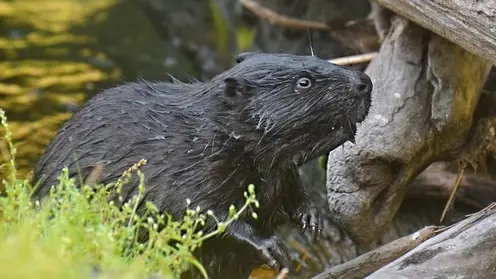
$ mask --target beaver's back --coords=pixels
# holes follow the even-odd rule
[[[64,167],[68,168],[70,176],[79,179],[79,171],[83,182],[99,162],[104,166],[98,181],[104,183],[115,182],[125,171],[142,159],[146,159],[148,163],[143,170],[148,181],[152,181],[163,172],[167,172],[171,175],[164,176],[170,181],[160,181],[165,184],[174,182],[174,171],[190,166],[188,151],[193,148],[198,130],[205,118],[200,115],[205,112],[197,109],[194,116],[187,107],[182,107],[174,100],[186,97],[194,85],[180,84],[138,82],[125,84],[105,91],[93,98],[64,125],[46,149],[39,161],[34,172],[33,183],[41,182],[33,196],[40,198],[48,194],[51,186],[58,184],[57,179]],[[131,192],[138,189],[129,188]]]

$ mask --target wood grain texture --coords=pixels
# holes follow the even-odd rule
[[[482,58],[402,17],[392,21],[392,27],[377,56],[368,66],[365,72],[370,76],[374,84],[372,96],[372,110],[366,120],[357,128],[356,145],[348,143],[330,152],[327,164],[327,195],[332,221],[347,232],[355,242],[368,245],[379,239],[394,217],[405,195],[408,185],[416,178],[418,173],[435,161],[452,159],[457,156],[457,150],[465,143],[473,124],[473,114],[478,102],[481,89],[491,68],[489,60]]]
[[[391,261],[396,259],[403,255],[435,234],[436,227],[430,226],[422,229],[410,235],[398,239],[340,265],[334,267],[312,278],[313,279],[360,279],[385,265]]]
[[[387,265],[364,279],[387,279],[400,278],[404,279],[437,278],[496,278],[496,262],[494,259],[494,252],[496,248],[496,209],[492,209],[484,210],[460,222],[456,225],[440,234],[427,240],[398,259]]]
[[[433,32],[459,45],[469,51],[473,53],[491,60],[493,64],[496,64],[496,1],[492,0],[481,1],[471,0],[374,0],[379,4]]]

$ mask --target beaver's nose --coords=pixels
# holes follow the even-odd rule
[[[356,89],[358,94],[368,95],[371,93],[373,86],[372,82],[369,76],[366,74],[359,72],[357,72],[353,79],[353,81],[355,84]]]
[[[369,76],[363,73],[359,72],[355,72],[350,81],[352,82],[352,83],[355,87],[356,92],[361,95],[369,95],[372,90],[372,81],[371,81]]]

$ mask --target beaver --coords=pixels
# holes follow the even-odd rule
[[[298,166],[330,151],[348,141],[354,141],[357,124],[365,120],[371,105],[372,82],[366,74],[332,64],[318,57],[280,53],[245,52],[238,55],[233,66],[206,82],[195,81],[190,83],[176,81],[151,82],[141,79],[104,90],[92,98],[63,125],[40,158],[34,170],[33,183],[39,183],[32,197],[42,199],[57,182],[57,178],[62,168],[67,167],[71,177],[85,180],[98,163],[104,166],[98,183],[114,183],[129,167],[144,158],[148,161],[141,169],[145,177],[145,200],[152,202],[162,211],[177,219],[184,215],[188,198],[193,209],[198,206],[203,210],[211,210],[220,219],[227,219],[231,203],[239,208],[245,203],[244,192],[249,184],[255,185],[260,206],[257,210],[258,218],[254,219],[247,213],[227,227],[222,236],[205,241],[194,253],[211,278],[247,278],[254,267],[265,264],[277,270],[290,264],[285,246],[275,235],[275,229],[284,223],[292,223],[310,231],[317,239],[323,229],[321,215],[311,202],[298,174]],[[139,181],[135,178],[122,188],[122,195],[125,199],[137,194]],[[207,222],[202,229],[206,233],[215,228],[216,222]],[[182,278],[196,278],[195,271],[185,273]]]

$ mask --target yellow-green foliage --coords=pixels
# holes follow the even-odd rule
[[[138,167],[147,161],[142,161],[127,172],[114,184],[86,186],[79,190],[75,187],[75,179],[69,178],[66,168],[59,177],[60,184],[53,188],[48,198],[40,202],[33,202],[30,196],[31,189],[29,182],[16,179],[15,150],[4,112],[0,110],[1,123],[6,132],[5,137],[11,158],[4,167],[9,168],[10,177],[4,181],[6,192],[0,198],[0,279],[17,279],[30,278],[49,279],[90,278],[96,267],[101,278],[147,278],[152,274],[158,274],[165,278],[175,278],[182,272],[191,267],[204,271],[203,267],[195,260],[192,253],[204,240],[220,233],[245,210],[254,205],[258,208],[258,203],[255,198],[254,186],[250,185],[245,193],[246,203],[238,212],[232,205],[229,211],[229,219],[218,223],[217,230],[208,234],[202,234],[201,227],[206,218],[216,218],[208,211],[204,215],[200,209],[187,209],[184,218],[181,222],[171,220],[169,216],[160,214],[153,204],[147,203],[146,214],[137,216],[136,211],[137,204],[143,196],[145,186],[141,183],[138,194],[119,209],[110,198],[112,194],[119,193],[122,185],[131,174],[136,173],[143,182],[143,176]],[[148,231],[149,241],[145,243],[138,242],[137,237],[139,229]],[[166,243],[172,239],[178,243],[173,246]]]

